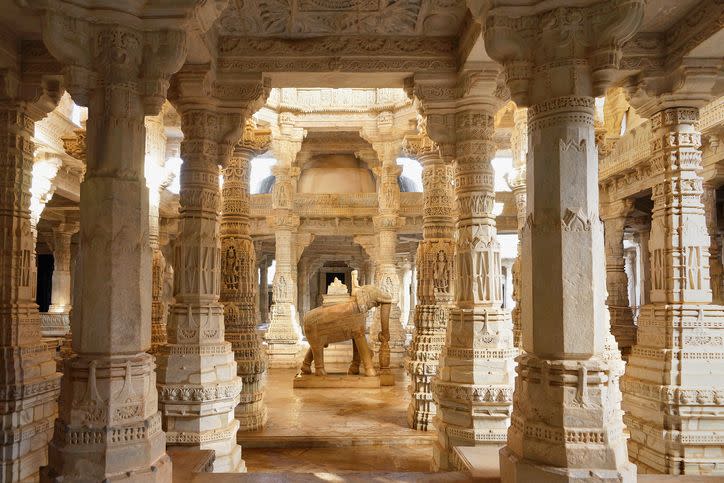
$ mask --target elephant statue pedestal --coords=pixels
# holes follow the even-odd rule
[[[392,297],[375,286],[367,285],[355,289],[349,301],[316,308],[306,314],[303,321],[306,336],[310,346],[300,370],[294,381],[294,388],[324,387],[341,388],[380,387],[381,379],[372,362],[372,352],[369,348],[365,333],[366,312],[379,305],[381,312],[382,330],[378,336],[383,345],[380,354],[380,368],[389,368],[389,345],[384,352],[384,341],[389,339],[389,315]],[[348,341],[353,340],[353,358],[346,374],[327,375],[324,364],[324,348],[333,343]]]

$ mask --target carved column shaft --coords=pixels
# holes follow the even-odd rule
[[[275,230],[275,274],[272,283],[272,302],[269,327],[264,337],[268,344],[268,351],[271,367],[296,367],[297,357],[302,348],[300,343],[302,338],[301,328],[295,303],[297,287],[295,274],[296,270],[296,232],[300,220],[293,212],[293,195],[295,188],[292,178],[295,170],[287,166],[277,166],[272,170],[276,178],[272,194],[273,200],[274,214],[268,221]]]
[[[152,296],[151,325],[152,329],[150,353],[157,354],[161,346],[167,343],[167,329],[168,305],[163,301],[164,277],[167,263],[161,250],[159,241],[160,237],[159,215],[161,190],[165,179],[165,173],[163,167],[165,163],[166,139],[164,132],[163,117],[159,116],[149,116],[145,118],[146,132],[146,154],[145,159],[146,179],[149,190],[149,240],[152,252],[152,279],[151,284]]]
[[[268,270],[269,266],[266,255],[259,266],[260,270],[260,279],[259,298],[261,323],[268,323],[269,321],[268,277]]]
[[[64,337],[70,329],[71,291],[71,237],[78,231],[79,227],[77,223],[62,223],[53,229],[52,247],[54,260],[54,266],[52,280],[51,302],[48,313],[41,315],[41,331],[44,337]]]
[[[628,277],[625,270],[625,264],[623,242],[626,217],[632,206],[630,201],[624,200],[620,202],[606,205],[605,211],[601,216],[604,223],[604,235],[606,262],[606,282],[608,295],[607,304],[610,315],[611,332],[615,337],[623,357],[627,358],[635,342],[636,332],[628,294]]]
[[[395,256],[397,249],[397,231],[403,219],[399,217],[400,190],[397,179],[401,170],[395,161],[396,156],[392,154],[392,147],[383,143],[383,147],[380,151],[383,158],[383,164],[378,168],[377,185],[379,210],[373,221],[377,234],[376,265],[376,285],[391,295],[392,301],[389,318],[389,339],[383,337],[380,322],[380,310],[376,310],[370,332],[373,347],[380,352],[380,374],[384,385],[393,385],[390,366],[399,366],[403,361],[405,336],[401,321],[401,313],[399,295],[400,282],[395,263]]]
[[[219,301],[222,261],[219,231],[219,213],[221,206],[219,179],[219,166],[229,157],[232,145],[228,140],[236,141],[241,128],[241,117],[238,113],[228,114],[213,108],[185,107],[182,98],[179,102],[184,138],[181,145],[180,206],[180,220],[174,257],[175,269],[174,290],[175,304],[171,307],[168,328],[168,344],[163,347],[158,359],[160,405],[162,409],[169,443],[217,451],[212,470],[219,472],[245,471],[245,466],[236,439],[239,423],[234,417],[234,410],[239,403],[242,381],[237,375],[237,365],[231,343],[225,340],[224,307]]]
[[[643,18],[645,0],[634,0],[625,2],[602,1],[574,7],[562,6],[524,16],[513,16],[501,9],[494,9],[486,16],[485,41],[489,55],[504,66],[507,87],[518,107],[528,107],[527,218],[522,233],[521,276],[522,352],[517,361],[513,411],[506,445],[500,452],[501,477],[504,482],[599,479],[603,481],[635,481],[637,468],[628,461],[625,431],[621,416],[618,381],[625,368],[610,331],[608,312],[605,303],[604,229],[599,217],[598,155],[594,127],[595,96],[602,95],[609,86],[621,57],[621,46],[634,35]],[[567,37],[566,48],[561,48],[562,39]]]
[[[447,327],[447,341],[441,357],[438,379],[433,383],[433,396],[439,408],[435,424],[438,430],[438,440],[434,448],[433,463],[436,468],[444,469],[452,467],[453,447],[458,446],[499,445],[505,441],[512,406],[513,372],[515,350],[513,346],[512,323],[509,312],[501,309],[503,279],[494,211],[495,196],[494,173],[491,162],[495,154],[493,108],[461,108],[453,118],[457,140],[455,147],[455,199],[457,208],[454,301]]]
[[[51,460],[44,476],[48,478],[104,480],[130,473],[154,481],[170,478],[171,464],[165,452],[166,440],[157,406],[156,377],[153,357],[146,352],[150,347],[151,323],[151,251],[149,245],[149,195],[144,176],[145,114],[156,114],[165,95],[167,68],[175,70],[179,57],[185,57],[185,35],[179,31],[143,31],[106,23],[93,26],[78,18],[55,18],[59,14],[46,12],[47,47],[63,58],[70,57],[90,45],[93,66],[77,66],[84,59],[73,59],[66,75],[74,100],[88,105],[87,138],[87,170],[81,188],[80,219],[80,269],[78,299],[83,302],[73,310],[72,331],[73,356],[64,361],[60,414],[49,450]],[[143,47],[148,42],[164,42],[170,49],[151,54]],[[159,63],[165,65],[152,74],[144,70]],[[74,44],[87,35],[82,48]],[[77,50],[64,51],[72,42]],[[65,39],[56,43],[54,35]]]
[[[7,436],[3,444],[1,480],[13,481],[37,478],[38,467],[47,461],[47,444],[52,434],[52,423],[57,413],[56,401],[59,391],[60,374],[56,373],[51,346],[41,342],[39,312],[35,303],[36,289],[35,247],[30,218],[30,189],[32,180],[34,123],[42,117],[31,105],[11,99],[0,98],[0,162],[0,225],[2,232],[0,239],[0,311],[2,319],[0,326],[0,366],[3,376],[1,381],[3,430]]]
[[[642,471],[662,473],[724,475],[724,421],[721,410],[724,403],[724,330],[724,307],[712,304],[712,291],[710,285],[710,240],[702,198],[704,187],[701,175],[701,137],[698,127],[699,108],[689,104],[687,99],[678,107],[665,108],[652,113],[652,165],[664,175],[662,181],[654,186],[652,196],[654,203],[648,248],[651,259],[651,284],[650,303],[642,307],[638,321],[638,336],[622,384],[626,423],[630,430],[629,453]],[[662,104],[677,106],[673,101]]]
[[[512,297],[516,305],[511,312],[511,316],[513,323],[513,330],[514,346],[519,349],[522,343],[521,306],[521,254],[522,250],[521,235],[526,219],[526,169],[528,145],[528,116],[526,108],[517,108],[514,113],[514,128],[511,135],[511,143],[513,155],[513,169],[507,181],[513,193],[516,206],[518,241],[518,255],[512,266]]]
[[[723,299],[722,288],[722,278],[724,270],[721,259],[721,251],[719,241],[719,230],[717,212],[717,196],[715,187],[705,182],[702,198],[702,202],[704,206],[707,228],[710,238],[709,259],[710,285],[712,292],[712,301],[717,304],[721,304]]]
[[[423,198],[423,240],[419,243],[416,255],[417,289],[418,302],[415,307],[413,336],[405,366],[411,381],[409,388],[411,396],[407,417],[408,424],[412,429],[425,430],[431,429],[437,408],[432,399],[432,379],[437,376],[440,353],[445,342],[445,334],[452,297],[454,245],[452,238],[454,222],[453,171],[452,163],[446,163],[440,155],[438,146],[424,132],[421,136],[409,137],[406,141],[405,149],[409,155],[416,156],[422,164]]]
[[[224,317],[227,341],[231,342],[237,364],[237,372],[243,383],[240,402],[236,409],[236,416],[240,424],[240,430],[257,430],[266,423],[267,411],[264,402],[264,386],[266,378],[267,357],[256,329],[258,324],[257,315],[258,300],[257,293],[257,274],[256,251],[250,235],[249,220],[249,185],[250,163],[253,158],[265,149],[268,144],[268,136],[264,141],[261,134],[254,133],[254,125],[247,124],[242,138],[224,169],[223,206],[221,222],[222,270],[222,285],[220,301],[224,304]]]

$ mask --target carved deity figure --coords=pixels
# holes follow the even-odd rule
[[[238,288],[241,268],[239,262],[234,246],[229,246],[225,254],[223,271],[224,277],[224,282],[227,287],[228,288],[233,290]]]
[[[449,285],[450,275],[447,256],[443,250],[439,250],[437,254],[433,272],[434,287],[436,292],[445,293],[449,293]]]
[[[367,311],[380,305],[383,328],[389,325],[389,316],[392,297],[377,287],[370,285],[365,285],[355,289],[352,296],[348,302],[315,308],[306,314],[303,319],[304,331],[310,345],[300,371],[305,374],[311,374],[311,364],[314,360],[315,367],[314,374],[318,376],[326,375],[324,364],[324,349],[328,344],[340,342],[352,339],[356,350],[353,361],[348,372],[353,375],[359,373],[359,364],[361,359],[366,376],[375,376],[376,372],[373,366],[371,353],[365,335],[365,323]]]

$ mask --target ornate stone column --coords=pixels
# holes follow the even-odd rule
[[[702,197],[702,201],[705,211],[706,223],[711,242],[709,252],[710,282],[712,293],[712,302],[718,304],[722,304],[724,297],[722,293],[724,269],[721,259],[721,251],[719,243],[719,230],[717,214],[717,210],[716,187],[709,183],[705,183]]]
[[[514,128],[511,135],[511,145],[513,156],[513,169],[509,176],[507,181],[513,193],[516,205],[518,242],[518,255],[512,267],[512,296],[516,306],[510,311],[513,324],[513,339],[515,348],[521,348],[522,342],[521,308],[522,300],[521,273],[522,231],[525,225],[526,217],[526,168],[528,148],[528,113],[526,108],[517,108],[514,112]]]
[[[434,399],[439,407],[435,425],[438,429],[438,440],[433,451],[433,464],[440,469],[450,468],[453,448],[459,446],[501,445],[505,441],[512,405],[514,358],[517,352],[513,345],[512,323],[509,312],[501,308],[503,302],[501,261],[494,213],[494,174],[491,161],[495,154],[493,139],[495,107],[500,103],[493,97],[471,98],[454,114],[454,127],[457,140],[455,152],[455,196],[457,211],[455,258],[454,304],[447,327],[447,339],[440,363],[439,376],[433,384]],[[481,91],[493,92],[495,72],[479,73],[477,86]]]
[[[145,150],[145,169],[146,181],[149,192],[149,241],[152,252],[152,278],[151,282],[152,298],[151,323],[152,336],[150,354],[158,354],[160,347],[167,342],[167,325],[168,305],[163,302],[164,275],[166,268],[166,261],[161,250],[159,239],[159,225],[160,193],[167,178],[165,170],[166,137],[164,133],[163,116],[149,116],[145,118],[146,135]]]
[[[610,315],[611,332],[615,337],[622,355],[626,359],[630,353],[636,337],[636,327],[634,323],[628,295],[628,278],[625,270],[624,247],[623,249],[624,232],[627,216],[633,208],[632,200],[625,199],[603,204],[601,215],[604,225],[604,233],[606,264],[606,282],[608,295],[607,304]]]
[[[266,254],[259,265],[260,271],[260,289],[259,293],[260,315],[260,321],[263,325],[269,322],[269,315],[268,284],[268,272],[269,264]]]
[[[709,101],[721,66],[718,61],[712,65],[691,65],[686,63],[667,75],[677,82],[648,80],[654,88],[631,87],[632,103],[640,115],[651,118],[652,168],[663,176],[652,189],[653,208],[650,239],[648,245],[651,261],[651,284],[650,303],[642,307],[638,321],[638,336],[621,385],[624,396],[625,420],[630,432],[629,455],[642,472],[699,475],[724,475],[724,325],[724,307],[712,304],[712,291],[710,285],[710,240],[702,198],[704,187],[701,175],[701,135],[698,128],[699,109]],[[677,90],[672,93],[666,88],[673,85]]]
[[[260,80],[224,80],[216,78],[207,67],[187,66],[175,76],[172,99],[181,117],[181,126],[184,136],[181,146],[180,205],[180,221],[174,256],[175,270],[174,290],[175,302],[170,311],[168,330],[168,342],[158,357],[159,393],[169,443],[202,449],[213,449],[216,455],[213,467],[214,472],[234,472],[245,471],[240,447],[235,441],[239,423],[234,417],[234,411],[240,400],[242,381],[238,374],[231,343],[225,340],[224,306],[220,301],[222,260],[219,217],[221,206],[219,165],[226,166],[242,134],[243,120],[253,111],[259,97],[264,97],[264,86]],[[226,98],[227,93],[244,93],[248,98]],[[210,85],[214,86],[210,94],[206,87]]]
[[[532,15],[516,15],[505,9],[515,2],[501,2],[486,14],[485,45],[489,55],[504,66],[504,75],[513,100],[520,107],[528,106],[527,218],[522,233],[522,353],[518,359],[513,410],[506,446],[500,452],[501,479],[505,482],[597,480],[602,481],[636,481],[636,467],[627,460],[625,428],[622,423],[618,382],[624,366],[611,333],[605,301],[604,229],[599,217],[598,159],[594,127],[594,96],[604,95],[621,56],[620,47],[634,34],[643,17],[644,1],[590,1],[570,7],[564,5]]]
[[[61,223],[53,229],[52,247],[54,260],[54,267],[52,279],[51,304],[48,313],[41,318],[41,334],[45,337],[64,337],[70,329],[70,319],[69,315],[72,307],[71,300],[71,238],[79,229],[79,223]]]
[[[419,159],[423,167],[422,177],[423,185],[423,240],[419,242],[416,256],[417,290],[418,302],[414,310],[414,329],[405,365],[411,382],[409,386],[411,397],[407,415],[408,424],[412,429],[425,430],[431,429],[436,410],[436,406],[432,399],[432,380],[437,375],[440,353],[445,343],[445,334],[453,291],[454,257],[453,226],[454,222],[453,201],[453,169],[451,163],[445,163],[440,155],[438,146],[429,139],[426,132],[426,126],[422,123],[420,135],[407,137],[404,146],[405,155]]]
[[[375,311],[371,332],[374,348],[380,352],[380,361],[389,360],[392,366],[402,365],[404,356],[405,333],[401,323],[401,312],[399,304],[399,288],[400,282],[395,264],[395,257],[397,246],[397,230],[405,220],[399,216],[400,191],[397,179],[402,169],[395,162],[400,150],[400,143],[394,142],[372,143],[382,160],[382,165],[377,168],[377,188],[379,208],[377,216],[372,218],[377,235],[376,258],[376,285],[393,296],[389,319],[389,340],[384,340],[381,335],[379,311]],[[394,383],[390,368],[381,362],[380,373],[384,385],[390,385]]]
[[[151,253],[148,236],[148,192],[144,177],[145,115],[157,115],[166,96],[168,77],[182,65],[186,54],[186,27],[168,18],[188,18],[188,7],[175,7],[153,12],[153,25],[146,24],[144,5],[124,13],[121,5],[113,11],[75,5],[70,8],[63,1],[31,2],[45,8],[42,35],[49,52],[66,65],[64,71],[69,92],[78,104],[88,106],[87,139],[87,170],[81,188],[80,218],[81,268],[79,295],[72,322],[74,356],[65,359],[58,420],[49,450],[49,465],[44,468],[44,479],[69,481],[131,478],[149,481],[168,481],[171,477],[171,463],[165,451],[166,440],[158,410],[153,357],[145,352],[150,348],[151,320]],[[117,24],[119,15],[124,15],[124,26]]]
[[[275,232],[275,274],[272,283],[272,302],[269,327],[264,337],[268,345],[269,362],[271,367],[296,367],[299,354],[303,349],[301,328],[295,303],[297,286],[294,274],[296,262],[296,231],[299,225],[299,217],[293,213],[293,193],[295,189],[292,178],[296,169],[286,165],[278,165],[271,168],[276,179],[272,194],[274,215],[268,218],[268,222]]]
[[[267,365],[267,356],[257,332],[257,269],[255,248],[250,235],[249,218],[250,191],[249,183],[250,163],[253,158],[267,150],[270,142],[270,131],[257,130],[251,121],[247,121],[241,141],[237,144],[231,157],[223,170],[223,205],[221,221],[222,284],[220,302],[224,303],[224,319],[226,330],[226,340],[231,343],[237,365],[237,373],[243,382],[240,402],[235,411],[242,432],[261,428],[266,422],[267,412],[263,399]]]
[[[0,75],[0,83],[3,87],[0,97],[0,172],[0,225],[0,315],[0,367],[2,374],[0,381],[0,395],[3,437],[0,471],[0,481],[37,480],[39,467],[47,462],[47,444],[52,434],[52,423],[57,413],[60,374],[56,373],[53,357],[54,345],[42,342],[38,308],[35,303],[36,287],[35,249],[30,210],[34,145],[32,141],[35,123],[51,111],[60,97],[60,85],[48,83],[32,84],[18,72],[6,70]],[[40,103],[33,102],[35,96],[43,96]]]

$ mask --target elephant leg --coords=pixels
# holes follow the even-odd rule
[[[355,337],[355,341],[358,348],[359,356],[365,369],[365,376],[373,376],[377,375],[375,370],[373,366],[372,355],[367,343],[366,337],[363,335]]]
[[[324,366],[324,349],[322,344],[315,346],[311,346],[311,351],[313,352],[313,356],[315,365],[315,369],[314,374],[318,376],[325,376],[326,372]]]
[[[311,364],[314,359],[314,357],[313,352],[311,348],[309,348],[306,353],[301,367],[301,373],[306,374],[310,374],[312,373],[311,368]]]
[[[348,369],[348,375],[359,375],[360,361],[359,349],[354,338],[352,341],[353,345],[353,358]]]

